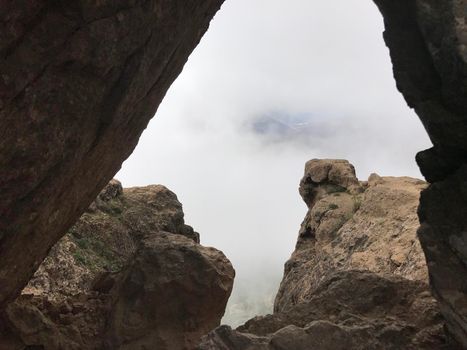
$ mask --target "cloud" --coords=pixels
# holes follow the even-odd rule
[[[272,289],[271,282],[281,275],[283,264],[293,250],[299,226],[307,209],[298,195],[297,187],[306,161],[312,158],[348,158],[356,167],[359,177],[365,179],[372,171],[385,175],[403,175],[420,176],[414,161],[415,152],[431,146],[421,124],[396,90],[388,54],[382,39],[383,26],[381,16],[371,1],[353,0],[312,1],[308,0],[227,0],[198,47],[190,58],[183,72],[171,88],[132,156],[126,161],[117,177],[127,186],[161,183],[176,192],[184,207],[187,222],[200,232],[203,243],[223,250],[237,268],[236,294],[245,289],[254,289],[253,281],[257,281],[258,288]]]

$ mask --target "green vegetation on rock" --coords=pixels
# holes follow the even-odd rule
[[[78,264],[89,269],[93,272],[96,272],[101,270],[115,272],[121,269],[124,262],[122,258],[120,257],[102,242],[95,237],[90,236],[80,237],[70,234],[70,237],[76,245],[76,249],[73,254],[73,257]]]

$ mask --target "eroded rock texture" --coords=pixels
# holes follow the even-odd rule
[[[235,330],[227,326],[221,326],[205,337],[199,346],[200,350],[291,350],[312,350],[409,349],[454,349],[445,344],[442,329],[442,319],[435,301],[428,292],[426,284],[391,276],[383,277],[369,272],[355,271],[343,271],[332,274],[325,278],[309,299],[283,312],[277,312],[272,315],[254,318]]]
[[[346,160],[320,160],[314,159],[306,163],[304,176],[300,184],[300,193],[309,208],[300,230],[296,248],[286,265],[282,282],[275,301],[274,314],[261,317],[256,317],[234,330],[224,326],[208,334],[199,347],[203,350],[292,349],[298,350],[375,349],[456,349],[457,345],[446,337],[443,330],[444,322],[436,302],[429,291],[427,271],[422,250],[416,236],[417,229],[419,225],[416,213],[420,192],[428,185],[424,181],[406,177],[381,177],[373,173],[367,181],[361,182],[356,178],[354,167]]]
[[[295,251],[285,266],[284,277],[275,302],[275,311],[282,311],[309,298],[313,290],[330,274],[336,271],[356,269],[370,271],[380,274],[398,275],[407,279],[427,282],[428,278],[425,261],[416,233],[419,226],[417,210],[421,190],[428,186],[424,181],[406,177],[381,177],[373,173],[367,182],[360,183],[356,177],[354,168],[347,160],[321,160],[315,159],[306,163],[304,176],[300,184],[300,192],[309,209],[301,226]]]
[[[193,349],[201,337],[219,324],[233,285],[234,271],[230,263],[220,251],[199,245],[199,235],[184,223],[182,207],[174,193],[160,185],[125,189],[114,179],[102,192],[72,229],[55,245],[28,285],[16,301],[8,305],[0,327],[0,349],[10,350],[35,348],[52,350],[71,349],[158,349],[162,350]]]
[[[417,161],[423,174],[431,184],[422,194],[419,211],[421,225],[419,237],[427,259],[431,284],[434,294],[439,301],[450,332],[467,348],[467,234],[467,221],[466,217],[467,207],[467,43],[467,0],[434,1],[430,0],[375,0],[383,15],[386,29],[384,36],[391,54],[397,86],[404,96],[408,104],[416,111],[427,131],[434,145],[431,149],[421,152],[417,156]]]
[[[0,310],[17,296],[55,243],[78,218],[117,171],[123,161],[133,150],[141,133],[156,110],[170,85],[180,72],[189,55],[197,44],[224,0],[142,0],[64,1],[40,0],[14,1],[0,0],[0,268]]]

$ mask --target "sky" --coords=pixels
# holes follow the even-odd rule
[[[245,293],[258,300],[275,293],[283,271],[283,265],[293,251],[299,227],[307,208],[298,194],[298,186],[306,160],[314,158],[346,158],[355,166],[359,179],[364,180],[373,172],[383,175],[421,177],[414,160],[415,152],[428,148],[431,144],[415,114],[409,109],[396,89],[388,51],[382,39],[383,25],[381,16],[371,0],[226,0],[201,42],[189,59],[182,73],[173,84],[133,153],[116,176],[125,187],[163,184],[176,193],[184,207],[185,221],[200,233],[202,244],[222,250],[234,265],[237,275],[230,306],[245,299]]]

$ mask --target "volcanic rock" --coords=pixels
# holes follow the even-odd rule
[[[224,0],[131,0],[69,1],[29,0],[25,1],[0,1],[0,249],[0,310],[19,295],[52,247],[78,219],[118,170],[125,159],[130,155],[169,87],[181,71],[188,57],[207,29],[210,21]]]
[[[381,177],[373,173],[367,182],[361,184],[356,177],[354,167],[346,160],[320,160],[314,159],[306,163],[304,176],[300,183],[300,192],[309,209],[301,226],[295,251],[285,266],[284,277],[275,302],[275,311],[282,311],[293,305],[306,300],[323,279],[335,271],[358,269],[382,274],[395,274],[409,279],[428,282],[428,278],[424,256],[416,236],[416,232],[419,226],[417,211],[420,193],[427,185],[424,181],[406,177]]]
[[[465,215],[467,204],[466,178],[467,154],[467,0],[434,1],[430,0],[374,0],[384,17],[385,29],[384,38],[390,51],[397,87],[420,118],[434,146],[417,154],[417,161],[424,176],[432,184],[422,193],[419,212],[421,227],[418,234],[427,259],[431,285],[435,296],[438,299],[450,333],[467,348],[467,291],[465,279],[467,275],[467,255],[464,250],[467,245],[467,222]]]
[[[291,307],[285,312],[277,312],[272,315],[254,318],[235,330],[227,326],[221,326],[204,338],[198,349],[203,350],[248,350],[252,349],[277,350],[342,350],[381,349],[385,350],[404,349],[412,350],[425,349],[455,349],[446,343],[443,333],[443,323],[437,304],[428,291],[425,283],[392,276],[383,277],[370,272],[348,270],[333,273],[323,280],[308,301]]]
[[[419,225],[416,213],[420,192],[428,186],[424,181],[406,177],[381,177],[373,173],[365,183],[357,180],[354,167],[346,160],[320,160],[314,159],[306,163],[304,176],[300,183],[300,193],[309,209],[302,224],[295,250],[287,263],[272,315],[256,317],[234,330],[227,326],[222,326],[206,335],[199,346],[200,350],[292,349],[296,350],[393,349],[460,349],[457,343],[446,336],[443,321],[438,304],[429,291],[428,276],[423,253],[416,236],[417,229]]]
[[[69,233],[56,244],[21,295],[15,302],[9,304],[0,322],[0,344],[8,344],[8,350],[40,348],[53,350],[66,349],[96,350],[101,349],[133,349],[150,348],[163,350],[192,349],[199,341],[200,337],[219,325],[233,284],[234,271],[230,263],[220,251],[199,245],[199,235],[184,223],[182,207],[174,193],[159,185],[136,188],[123,189],[120,183],[113,180],[101,193]]]

